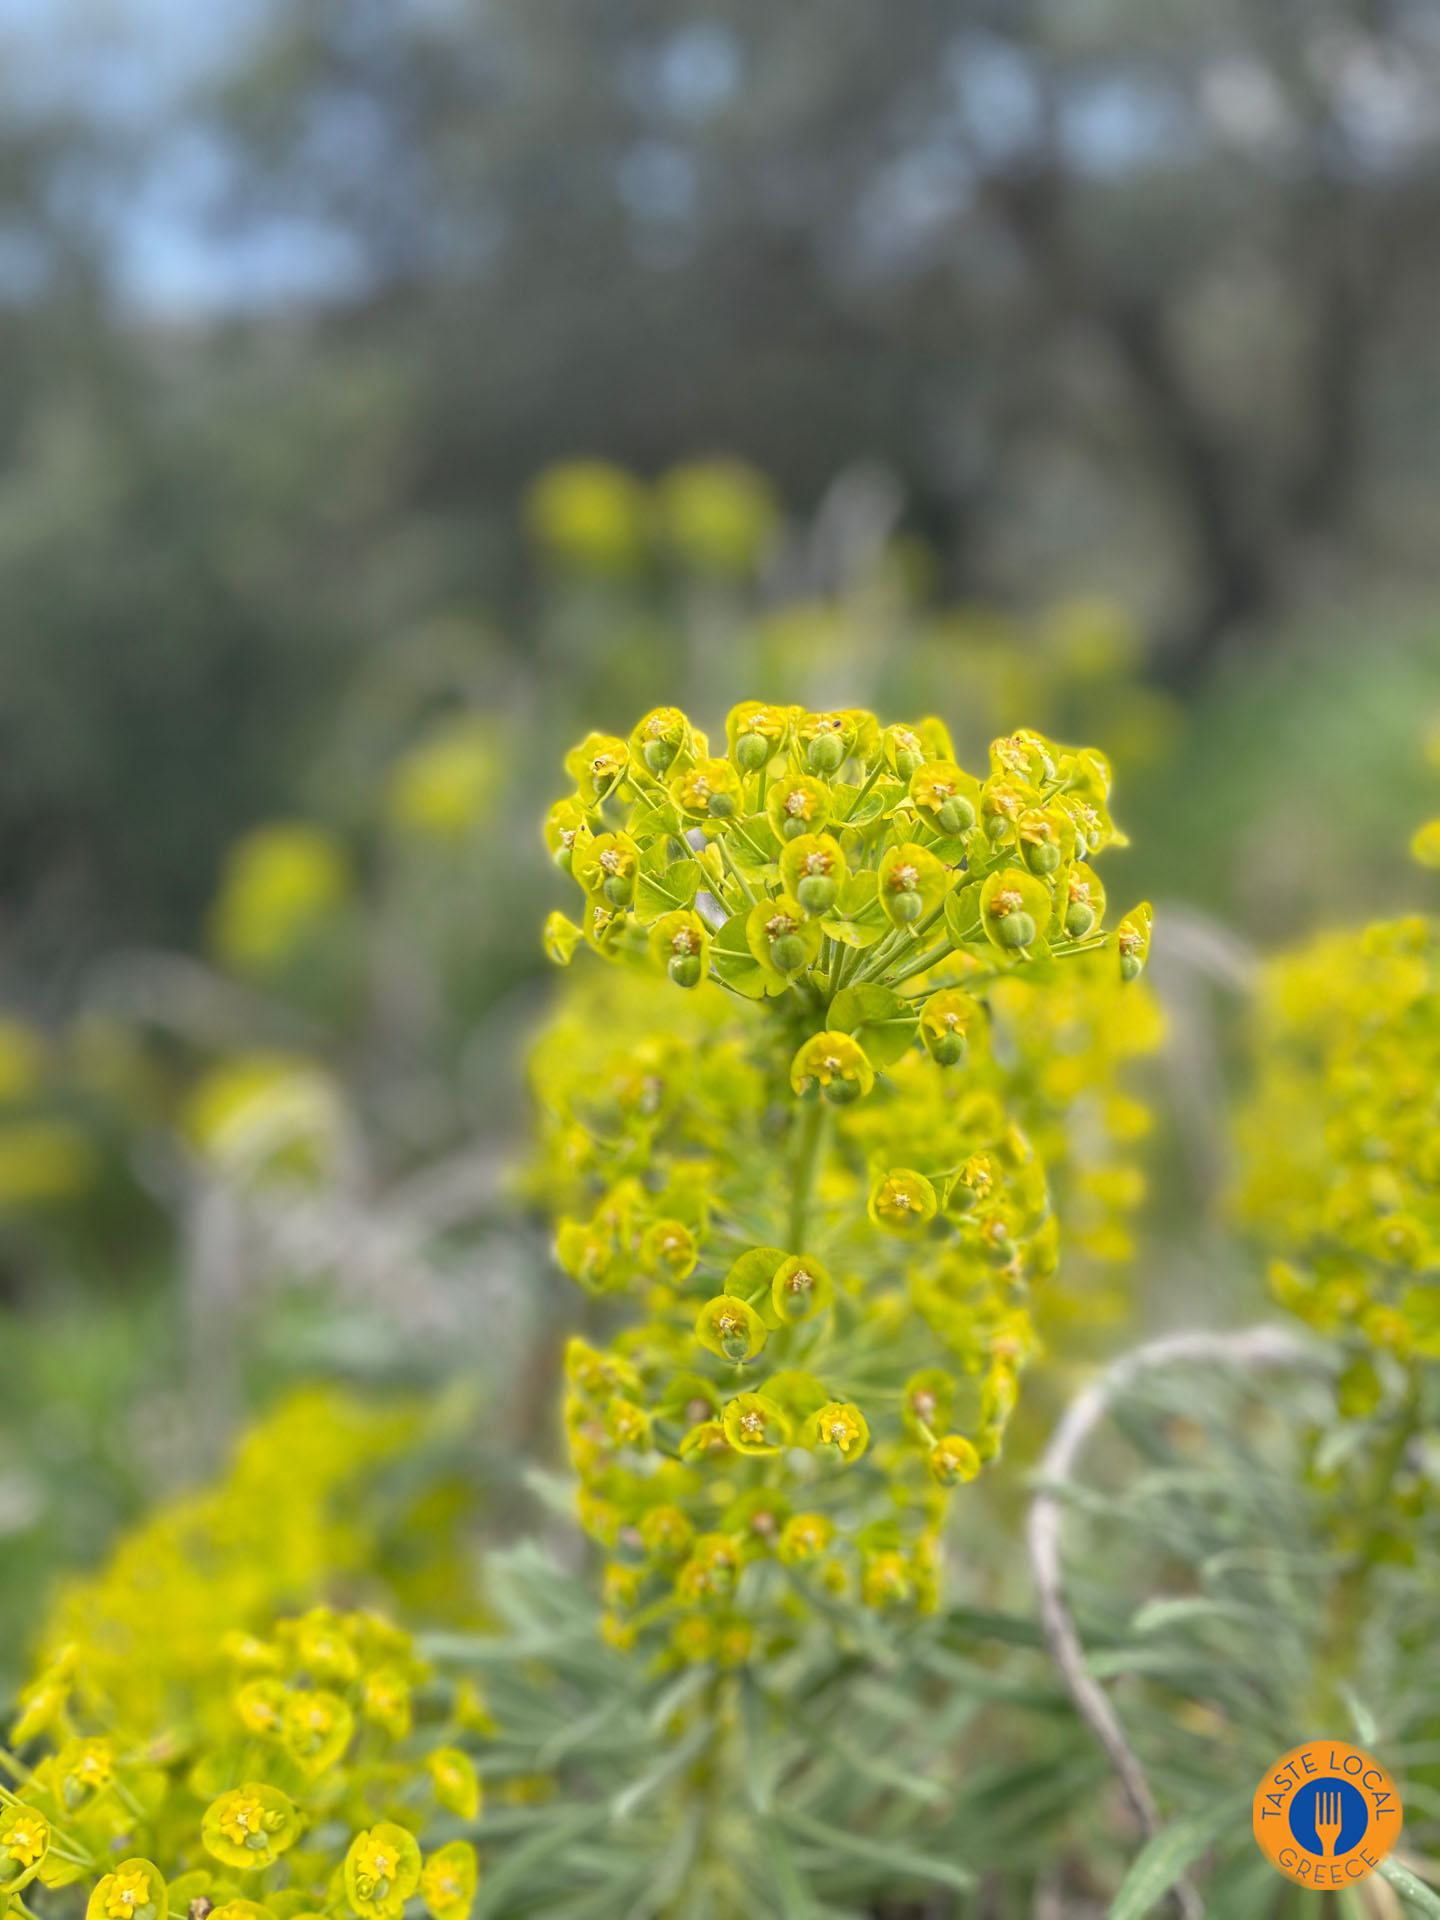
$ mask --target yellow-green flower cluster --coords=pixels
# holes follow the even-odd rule
[[[1271,962],[1264,978],[1257,1019],[1258,1084],[1239,1122],[1239,1211],[1280,1255],[1270,1275],[1277,1298],[1316,1329],[1405,1357],[1440,1355],[1440,1109],[1440,924],[1414,917],[1323,936],[1302,950]],[[1374,1371],[1361,1360],[1347,1378],[1348,1409],[1361,1413],[1378,1392]]]
[[[1147,953],[1147,910],[1105,934],[1103,888],[1089,861],[1114,839],[1104,758],[1024,734],[996,742],[984,780],[958,767],[939,722],[884,728],[868,713],[815,714],[748,703],[731,714],[722,756],[673,708],[650,714],[628,739],[592,735],[566,761],[578,790],[551,810],[546,839],[587,896],[581,926],[553,916],[546,940],[562,961],[583,941],[623,967],[617,979],[583,986],[536,1052],[535,1080],[548,1121],[541,1191],[559,1210],[559,1262],[593,1295],[627,1294],[640,1310],[606,1345],[571,1342],[565,1418],[587,1526],[612,1550],[605,1583],[615,1637],[661,1627],[681,1658],[739,1661],[846,1594],[875,1607],[933,1605],[945,1496],[998,1454],[1034,1341],[1031,1292],[1057,1265],[1058,1226],[1038,1135],[1094,1187],[1090,1204],[1110,1227],[1136,1194],[1109,1149],[1134,1116],[1113,1084],[1116,1061],[1152,1038],[1153,1019],[1118,1012]],[[1097,1162],[1069,1155],[1068,1117],[1093,1096],[1105,1151]]]
[[[369,1542],[341,1514],[343,1490],[413,1435],[415,1423],[370,1415],[323,1394],[299,1396],[249,1435],[229,1477],[212,1491],[170,1507],[123,1542],[110,1567],[63,1599],[12,1728],[0,1825],[0,1900],[10,1903],[33,1878],[50,1887],[89,1884],[87,1920],[159,1920],[220,1910],[225,1920],[289,1920],[306,1913],[346,1920],[396,1920],[417,1891],[435,1920],[465,1920],[478,1878],[474,1849],[455,1832],[479,1814],[480,1784],[467,1747],[489,1724],[478,1695],[439,1683],[417,1656],[411,1638],[377,1612],[294,1605],[367,1563]],[[427,1858],[418,1838],[438,1828]]]

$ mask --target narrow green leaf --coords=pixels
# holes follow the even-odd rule
[[[1440,1920],[1440,1895],[1391,1857],[1381,1862],[1376,1870],[1396,1891],[1412,1910],[1432,1920]]]
[[[895,1874],[945,1885],[965,1892],[974,1886],[976,1877],[969,1869],[905,1847],[829,1825],[792,1809],[783,1811],[779,1816],[782,1824],[799,1837],[823,1847],[834,1853],[881,1867]]]
[[[1107,1920],[1142,1920],[1215,1841],[1233,1830],[1251,1802],[1248,1793],[1242,1798],[1232,1795],[1219,1802],[1171,1822],[1147,1844],[1132,1865],[1109,1911]]]

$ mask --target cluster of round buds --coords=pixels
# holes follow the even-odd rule
[[[1344,1409],[1359,1416],[1378,1404],[1383,1384],[1370,1356],[1378,1349],[1404,1360],[1440,1357],[1440,1117],[1435,1091],[1440,1082],[1440,922],[1417,917],[1327,935],[1267,965],[1257,1010],[1258,1081],[1238,1124],[1238,1210],[1279,1256],[1270,1270],[1273,1289],[1280,1302],[1327,1336],[1352,1340],[1355,1356],[1341,1387]]]
[[[583,941],[623,967],[580,979],[535,1060],[548,1151],[540,1191],[560,1211],[559,1262],[590,1292],[630,1297],[633,1314],[606,1348],[572,1342],[564,1416],[584,1522],[611,1553],[604,1585],[614,1639],[664,1632],[676,1658],[730,1661],[759,1655],[805,1611],[832,1618],[836,1602],[923,1608],[936,1598],[938,1529],[950,1495],[999,1455],[1034,1341],[1031,1293],[1056,1267],[1059,1227],[1033,1125],[1068,1165],[1067,1115],[1114,1067],[1094,1041],[1099,1009],[1126,998],[1120,941],[1101,932],[1104,893],[1089,860],[1113,837],[1103,760],[1023,734],[996,743],[985,781],[961,770],[938,723],[883,728],[866,713],[817,715],[750,702],[730,714],[722,756],[673,708],[647,716],[628,741],[593,735],[569,760],[577,792],[551,812],[546,838],[587,895],[582,927],[551,921],[550,950],[567,959]],[[1005,993],[1037,1002],[1002,1048],[993,1045]],[[605,894],[603,855],[623,853],[628,900]],[[1139,909],[1122,930],[1142,959],[1149,915]],[[648,982],[658,970],[694,992],[657,997]],[[1108,1139],[1107,1115],[1090,1112],[1083,1133]],[[736,1252],[735,1224],[744,1220],[756,1243]]]
[[[479,1873],[473,1847],[455,1832],[478,1817],[481,1795],[473,1747],[493,1726],[474,1687],[438,1676],[421,1660],[409,1635],[378,1613],[318,1606],[283,1614],[283,1597],[354,1567],[364,1523],[331,1519],[337,1493],[416,1436],[414,1415],[375,1414],[337,1395],[312,1390],[286,1400],[247,1434],[230,1472],[213,1486],[158,1511],[121,1542],[109,1567],[67,1590],[45,1634],[45,1660],[22,1691],[4,1759],[10,1787],[0,1814],[0,1908],[33,1879],[47,1887],[88,1887],[88,1920],[299,1920],[398,1920],[406,1901],[417,1894],[434,1920],[466,1920]],[[423,1852],[430,1828],[443,1845]]]
[[[34,1688],[8,1768],[25,1794],[0,1812],[0,1891],[10,1897],[35,1877],[51,1887],[91,1879],[87,1920],[200,1920],[218,1910],[224,1920],[293,1920],[301,1914],[398,1920],[406,1901],[419,1891],[433,1920],[465,1920],[478,1882],[478,1863],[469,1842],[451,1842],[424,1860],[416,1834],[432,1819],[473,1822],[481,1806],[475,1762],[459,1743],[489,1723],[474,1690],[457,1690],[446,1709],[431,1705],[434,1686],[406,1634],[376,1615],[318,1609],[275,1624],[268,1636],[238,1629],[228,1634],[214,1666],[216,1692],[206,1686],[188,1703],[204,1735],[196,1745],[179,1745],[168,1730],[146,1725],[69,1734],[88,1694],[84,1649],[72,1648],[59,1681],[66,1696],[54,1751],[26,1757],[37,1733]],[[386,1821],[348,1837],[337,1825],[337,1809],[379,1802],[404,1812],[405,1826]],[[427,1682],[425,1716],[417,1712],[420,1682]],[[195,1791],[211,1796],[197,1817]]]
[[[592,733],[566,758],[575,791],[551,808],[544,833],[556,862],[578,882],[586,903],[579,924],[556,912],[545,928],[547,951],[567,962],[582,940],[608,958],[660,969],[687,990],[712,980],[733,995],[759,1001],[790,995],[816,1036],[847,1036],[867,1054],[864,1068],[825,1066],[833,1045],[797,1058],[794,1071],[828,1101],[844,1104],[868,1091],[887,1044],[923,1038],[941,1065],[963,1058],[960,1010],[951,1005],[926,1020],[929,977],[942,962],[968,954],[991,976],[1035,960],[1100,949],[1127,982],[1141,973],[1149,947],[1149,911],[1141,906],[1106,935],[1104,889],[1090,862],[1118,837],[1108,810],[1109,770],[1103,755],[1022,732],[995,741],[984,778],[961,769],[939,721],[884,727],[868,712],[819,713],[749,701],[731,711],[722,753],[676,708],[648,714],[627,738]],[[858,998],[865,989],[892,993],[891,1032],[876,1055]]]

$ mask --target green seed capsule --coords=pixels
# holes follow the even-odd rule
[[[912,923],[920,918],[924,910],[924,901],[918,892],[905,890],[896,892],[892,897],[893,911],[898,919],[906,923]]]
[[[974,826],[976,817],[974,807],[968,799],[959,795],[951,795],[936,812],[937,823],[944,833],[953,836],[969,830]]]
[[[670,980],[679,987],[689,989],[699,986],[702,974],[702,964],[699,956],[694,954],[677,954],[669,960],[667,969]]]
[[[1030,871],[1038,875],[1045,875],[1053,872],[1060,863],[1060,850],[1053,841],[1027,842],[1023,846],[1023,856]]]
[[[835,881],[827,875],[813,874],[800,879],[796,888],[796,898],[807,913],[818,915],[828,911],[834,903],[838,889]]]
[[[733,1362],[743,1361],[749,1351],[750,1341],[748,1330],[743,1328],[721,1335],[720,1344],[725,1357]]]
[[[805,943],[799,934],[787,933],[779,936],[770,943],[770,955],[772,963],[779,971],[786,973],[795,972],[803,965],[806,957]]]
[[[1065,918],[1066,933],[1072,938],[1079,939],[1088,934],[1094,926],[1096,917],[1094,910],[1090,905],[1082,901],[1075,901],[1069,905]]]
[[[836,1078],[823,1088],[824,1098],[831,1104],[837,1106],[845,1106],[851,1104],[860,1097],[861,1089],[857,1080]]]
[[[660,774],[666,771],[674,761],[678,747],[670,741],[661,738],[649,741],[644,745],[643,756],[647,765],[653,772]]]
[[[1029,913],[1017,910],[1006,915],[996,923],[997,938],[1002,946],[1016,950],[1030,947],[1036,936],[1036,927],[1034,919]]]
[[[784,838],[793,840],[802,836],[810,830],[808,822],[797,816],[789,816],[782,823],[782,834]]]
[[[958,1031],[936,1034],[925,1032],[925,1043],[931,1057],[939,1064],[946,1067],[959,1064],[964,1058],[968,1047],[966,1036]]]
[[[762,735],[752,732],[740,736],[736,743],[735,754],[736,760],[743,772],[754,773],[763,768],[771,756],[772,750],[770,742]]]
[[[607,902],[615,908],[623,908],[629,905],[634,895],[634,877],[617,873],[608,875],[603,884],[602,891]]]
[[[813,773],[823,776],[833,774],[840,768],[845,758],[844,740],[834,734],[820,734],[810,741],[807,752],[807,761]]]
[[[713,818],[727,818],[734,814],[734,800],[730,795],[722,792],[716,792],[709,795],[708,812]]]
[[[1131,953],[1121,953],[1120,958],[1120,971],[1122,979],[1127,982],[1132,982],[1139,977],[1143,970],[1143,962],[1138,955]]]
[[[997,812],[987,815],[985,822],[985,832],[992,841],[1000,842],[1010,833],[1010,820],[1002,813]]]
[[[568,874],[572,871],[573,853],[572,847],[562,843],[554,851],[552,856],[554,863],[560,871]]]
[[[901,749],[895,753],[895,769],[900,778],[908,781],[924,762],[923,754],[917,751]]]

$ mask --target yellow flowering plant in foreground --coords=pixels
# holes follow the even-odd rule
[[[74,1912],[67,1887],[83,1893],[86,1920],[289,1920],[300,1914],[394,1920],[416,1894],[434,1920],[465,1920],[478,1880],[474,1847],[458,1836],[479,1814],[480,1784],[469,1748],[490,1723],[476,1690],[438,1679],[408,1634],[372,1608],[329,1606],[322,1597],[348,1582],[372,1585],[378,1511],[373,1477],[386,1461],[416,1449],[422,1432],[413,1414],[369,1412],[337,1396],[309,1391],[284,1402],[245,1437],[229,1474],[218,1486],[172,1503],[127,1537],[98,1577],[77,1583],[58,1602],[11,1728],[0,1795],[0,1905],[24,1916],[36,1896]]]
[[[1022,732],[995,742],[983,776],[962,769],[938,720],[888,728],[867,712],[814,713],[747,702],[730,713],[721,752],[675,708],[652,712],[625,738],[592,734],[566,759],[575,790],[550,809],[545,838],[583,897],[578,921],[552,914],[546,945],[564,963],[583,944],[619,968],[604,984],[583,981],[534,1059],[546,1149],[535,1184],[557,1211],[559,1263],[597,1301],[596,1336],[569,1343],[564,1415],[586,1528],[607,1548],[608,1630],[619,1644],[656,1634],[676,1660],[734,1665],[784,1648],[807,1618],[831,1616],[845,1603],[915,1613],[936,1605],[941,1522],[951,1493],[999,1457],[1036,1338],[1034,1302],[1058,1267],[1064,1198],[1100,1256],[1129,1251],[1122,1218],[1140,1192],[1122,1145],[1145,1121],[1115,1079],[1118,1062],[1155,1039],[1154,1009],[1128,992],[1148,953],[1148,908],[1106,930],[1104,887],[1092,862],[1115,840],[1105,757]]]

